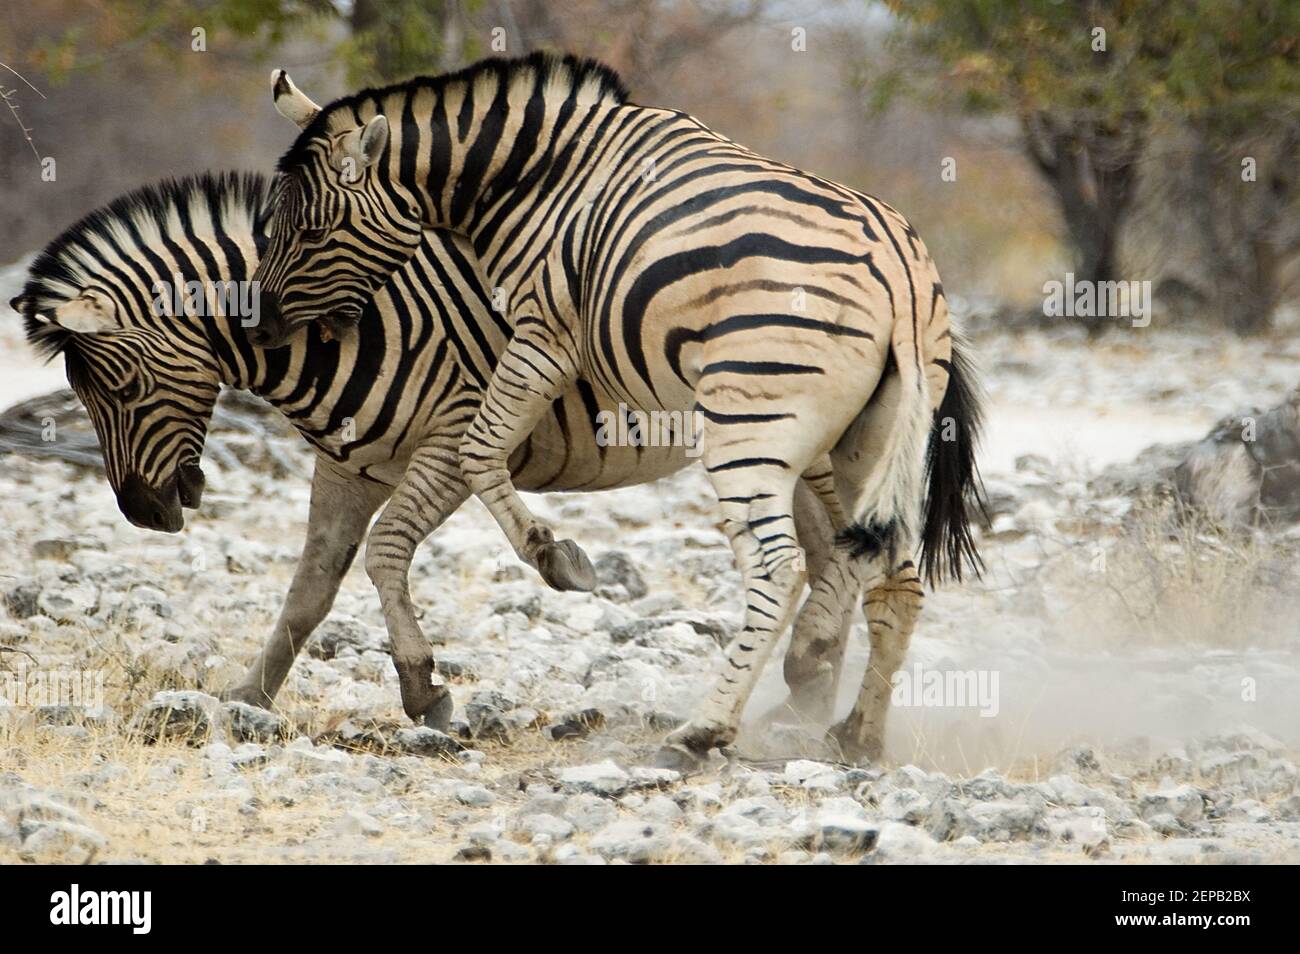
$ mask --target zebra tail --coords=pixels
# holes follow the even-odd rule
[[[869,421],[886,427],[885,443],[860,481],[855,501],[849,509],[854,521],[836,537],[839,545],[848,547],[853,556],[873,558],[884,553],[891,571],[899,562],[898,546],[918,540],[927,441],[932,415],[927,378],[916,369],[915,343],[897,333],[891,344],[896,375],[886,370],[877,391],[837,447],[861,446],[860,433]]]
[[[954,330],[947,388],[931,425],[925,463],[926,496],[920,542],[920,570],[932,587],[946,579],[961,580],[965,569],[980,577],[983,567],[972,533],[972,524],[977,516],[987,520],[984,495],[976,461],[976,451],[982,427],[981,396],[973,363],[966,349],[968,344]]]

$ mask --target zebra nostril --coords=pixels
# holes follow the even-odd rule
[[[178,490],[179,478],[173,478],[160,489],[154,489],[141,477],[132,473],[124,479],[118,493],[119,508],[133,525],[146,529],[167,532],[175,532],[183,526],[180,496]]]
[[[278,295],[273,292],[264,292],[259,293],[257,323],[250,328],[248,334],[249,340],[257,346],[268,348],[278,347],[286,336],[286,329]]]

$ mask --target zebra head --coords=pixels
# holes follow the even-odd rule
[[[275,347],[309,321],[320,319],[327,338],[353,326],[373,293],[415,254],[424,235],[419,201],[390,174],[389,124],[386,116],[371,109],[322,110],[299,90],[282,69],[272,74],[274,100],[278,111],[302,130],[294,146],[281,161],[268,228],[268,242],[254,278],[260,290],[260,323],[249,335],[258,346]]]
[[[10,305],[24,316],[28,339],[41,353],[63,353],[69,383],[87,410],[101,447],[109,483],[115,493],[120,510],[132,524],[147,529],[177,533],[184,525],[182,507],[198,507],[205,480],[199,465],[208,423],[220,389],[216,368],[199,364],[157,333],[128,325],[132,296],[120,295],[107,287],[87,286],[59,301],[35,274],[23,294],[11,300]],[[34,271],[43,267],[39,258]]]

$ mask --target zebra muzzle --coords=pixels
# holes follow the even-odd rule
[[[177,470],[177,488],[181,505],[185,508],[193,509],[199,507],[205,484],[205,476],[199,465],[192,463],[184,463]]]
[[[173,533],[182,529],[184,525],[179,487],[179,476],[175,475],[167,480],[160,489],[151,488],[140,476],[132,474],[125,479],[117,495],[120,510],[133,525],[145,529]]]
[[[247,333],[248,339],[254,346],[269,349],[276,348],[283,345],[291,332],[281,310],[279,297],[273,293],[262,291],[259,296],[259,308],[257,324],[249,326]]]

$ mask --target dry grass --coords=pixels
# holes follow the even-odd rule
[[[400,766],[408,781],[371,796],[302,793],[302,785],[287,789],[283,779],[265,779],[259,767],[235,771],[253,789],[226,794],[210,775],[202,738],[175,738],[151,744],[131,727],[135,711],[159,689],[177,688],[175,676],[124,666],[118,654],[93,651],[82,663],[86,668],[103,667],[106,702],[118,715],[114,725],[82,721],[79,736],[38,724],[34,709],[0,720],[0,767],[75,807],[109,843],[104,851],[70,861],[138,860],[153,863],[427,863],[452,861],[474,827],[505,826],[529,796],[521,791],[521,779],[540,779],[562,766],[592,762],[599,758],[582,741],[554,743],[537,730],[519,732],[509,742],[481,741],[473,743],[487,755],[480,770],[443,760],[402,757],[391,750],[339,746],[357,756],[368,754]],[[288,687],[277,702],[297,735],[325,742],[346,716],[297,696]],[[334,823],[350,808],[362,809],[389,798],[398,799],[402,813],[421,817],[413,826],[401,827],[385,821],[382,835],[334,835]],[[480,785],[495,791],[498,802],[486,808],[468,808],[449,798],[443,784],[450,780]],[[659,732],[626,727],[605,733],[648,757],[659,744]],[[388,730],[408,724],[395,701],[390,709],[370,714],[374,724]],[[805,792],[795,789],[779,793],[793,811],[812,803]],[[0,865],[36,861],[15,848],[0,847]],[[723,850],[724,861],[743,861],[744,851],[738,848]],[[348,774],[365,774],[363,763],[345,769]],[[584,846],[590,836],[576,834],[572,843]],[[526,834],[505,835],[526,846]],[[717,780],[716,774],[691,781],[703,784]],[[788,846],[773,844],[772,857]],[[348,713],[358,723],[369,721]]]
[[[1223,528],[1204,516],[1180,510],[1173,501],[1152,498],[1136,506],[1129,521],[1107,541],[1073,547],[1066,573],[1070,575],[1074,597],[1059,621],[1061,631],[1084,634],[1102,646],[1151,647],[1195,646],[1232,650],[1274,648],[1295,638],[1293,622],[1300,613],[1300,582],[1294,569],[1300,548],[1286,538],[1249,530]]]

